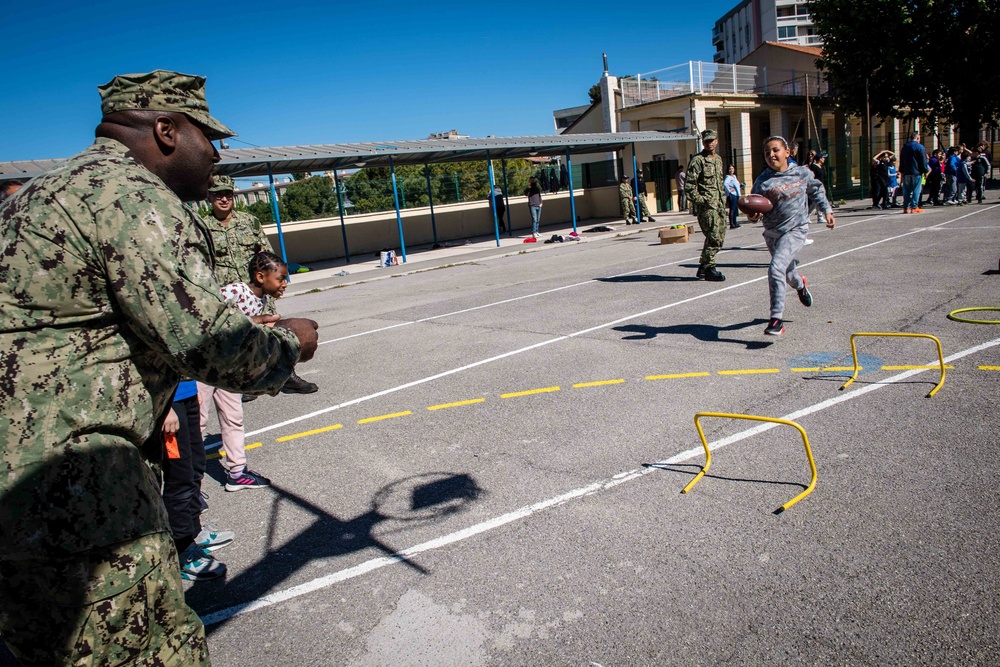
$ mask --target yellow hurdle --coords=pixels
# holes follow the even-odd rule
[[[694,421],[706,454],[706,462],[702,469],[682,491],[683,495],[688,493],[707,472],[711,464],[711,453],[704,433],[700,423],[701,417],[708,417],[738,419],[766,422],[791,426],[798,430],[802,437],[805,450],[811,470],[811,480],[806,489],[783,505],[776,513],[783,512],[811,493],[815,488],[817,480],[817,471],[806,431],[797,423],[786,419],[741,414],[705,412],[695,414]]]
[[[932,335],[916,333],[861,332],[851,334],[850,340],[854,365],[853,376],[839,390],[844,390],[856,379],[860,370],[858,362],[855,339],[858,337],[900,337],[923,338],[932,339],[935,343],[938,351],[941,374],[940,380],[934,388],[925,397],[930,398],[938,391],[945,381],[946,369],[943,356],[943,351],[939,339]]]

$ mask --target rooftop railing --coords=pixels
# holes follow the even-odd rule
[[[684,64],[627,77],[622,77],[619,81],[623,99],[623,108],[680,97],[696,93],[716,93],[805,96],[807,90],[812,97],[828,94],[828,86],[818,71],[801,71],[697,61],[690,61]]]

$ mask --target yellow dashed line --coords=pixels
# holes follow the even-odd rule
[[[644,377],[647,380],[653,380],[672,379],[696,377],[707,377],[711,375],[709,372],[693,372],[689,373],[682,373],[659,375],[652,375]]]
[[[720,375],[730,375],[753,374],[764,374],[779,373],[781,369],[744,369],[742,370],[730,370],[716,371]]]
[[[941,365],[885,365],[880,368],[887,371],[905,370],[926,369],[940,369]],[[950,365],[945,365],[944,369],[953,369],[954,367]]]
[[[1000,366],[978,366],[979,370],[992,371],[1000,371]]]
[[[364,424],[399,417],[411,415],[412,411],[403,411],[384,415],[366,418],[358,420],[357,424]]]
[[[432,411],[455,407],[481,403],[485,401],[485,398],[480,398],[436,405],[427,407],[426,410]]]
[[[342,428],[342,423],[329,426],[291,435],[276,438],[276,442],[285,442],[299,438],[317,434]]]
[[[544,393],[556,392],[562,390],[558,385],[553,387],[550,387],[504,394],[499,395],[501,399],[511,398]]]
[[[855,366],[836,366],[834,367],[826,367],[821,370],[825,371],[853,371]],[[863,370],[865,368],[862,366],[858,366],[859,370]]]
[[[572,388],[581,388],[601,386],[608,385],[620,384],[626,381],[623,379],[615,379],[611,380],[598,381],[574,384]]]
[[[820,367],[804,367],[800,368],[790,368],[790,372],[816,372],[820,371]]]

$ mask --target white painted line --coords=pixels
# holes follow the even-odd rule
[[[426,377],[296,417],[246,433],[246,438],[300,422],[336,410],[358,404],[430,382],[549,345],[581,336],[639,318],[766,280],[767,273],[756,278],[734,284],[623,317],[591,327],[526,346]],[[902,234],[882,239],[799,265],[801,267],[806,267],[848,254],[923,232],[924,229],[908,231]],[[981,209],[967,215],[934,226],[939,227],[989,209]],[[220,442],[214,448],[222,447]],[[210,450],[214,447],[206,447]]]
[[[610,489],[655,471],[661,466],[679,463],[703,454],[703,447],[695,447],[646,467],[614,475],[613,477],[586,485],[549,499],[528,505],[486,521],[419,544],[386,557],[379,557],[284,590],[272,593],[252,601],[213,612],[201,617],[204,625],[210,625],[310,593],[400,562],[418,554],[447,546],[573,500]],[[781,418],[794,421],[907,379],[931,369],[921,369],[903,372],[876,384],[872,384],[815,404],[786,415]],[[714,451],[778,426],[774,423],[764,423],[708,444],[709,448]],[[1000,337],[946,357],[948,363],[1000,344]]]

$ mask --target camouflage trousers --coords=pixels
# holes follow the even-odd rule
[[[648,219],[652,217],[648,207],[645,194],[642,194],[637,197],[639,203],[640,211],[644,219]]]
[[[87,666],[138,665],[153,667],[210,665],[203,623],[186,604],[173,538],[167,533],[159,533],[62,559],[0,561],[0,635],[24,667],[47,665]]]
[[[623,218],[627,221],[635,220],[637,217],[636,210],[632,198],[620,197],[620,207]]]
[[[705,239],[700,259],[700,265],[705,268],[715,267],[715,258],[718,251],[723,247],[728,223],[728,214],[723,211],[712,209],[700,208],[698,212],[698,222]]]

